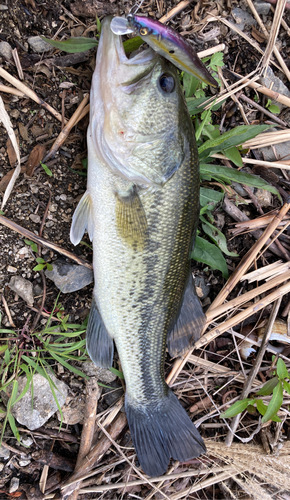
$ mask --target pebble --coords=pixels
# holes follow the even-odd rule
[[[39,36],[33,36],[28,38],[28,42],[33,51],[38,53],[47,52],[51,50],[52,48],[52,46],[45,41]]]
[[[31,386],[24,396],[13,406],[12,414],[21,425],[25,425],[30,430],[34,430],[42,426],[58,409],[58,408],[50,388],[48,380],[39,374],[35,374],[33,377],[33,408],[31,402]],[[56,386],[55,393],[61,408],[65,402],[68,392],[68,387],[64,382],[57,379],[54,375],[49,375]],[[17,396],[19,396],[23,390],[27,381],[26,377],[23,376],[18,379],[18,392]]]
[[[19,478],[13,477],[12,478],[10,482],[9,490],[9,494],[15,493],[18,489],[19,485]]]
[[[61,200],[66,201],[67,197],[66,194],[61,194],[59,197]]]
[[[89,376],[94,376],[99,380],[105,383],[110,383],[117,379],[117,375],[113,374],[109,369],[105,368],[97,367],[93,362],[89,361],[86,361],[82,363],[82,367],[81,368],[84,373]]]
[[[254,25],[256,24],[256,20],[246,11],[242,10],[242,9],[237,7],[232,10],[232,16],[233,16],[236,23],[236,26],[241,30],[243,30],[246,25]]]
[[[40,223],[40,216],[37,214],[30,214],[29,218],[35,223]]]
[[[7,271],[11,273],[17,272],[17,268],[16,268],[12,266],[8,265],[7,267]]]
[[[63,423],[70,425],[75,425],[79,423],[83,423],[85,404],[86,397],[83,393],[75,397],[68,397],[64,406],[62,406],[63,419]],[[58,410],[57,415],[58,420],[61,421],[61,415]]]
[[[29,250],[27,246],[23,246],[25,247],[20,248],[17,253],[16,255],[21,258],[23,258],[29,256]]]
[[[32,307],[34,302],[33,291],[33,286],[31,282],[26,279],[22,277],[17,275],[12,277],[9,283],[9,287],[23,299],[28,305]]]
[[[0,4],[0,11],[8,10],[8,6],[3,4]]]
[[[197,295],[200,299],[204,299],[209,295],[210,291],[210,287],[206,282],[203,276],[196,276],[194,279]]]
[[[0,474],[2,472],[4,468],[4,465],[1,461],[0,463]]]
[[[64,293],[70,293],[81,289],[93,282],[93,271],[83,266],[72,264],[67,263],[62,259],[58,259],[52,263],[53,267],[52,271],[46,270],[45,275],[54,282],[57,287]]]
[[[255,195],[257,199],[261,206],[262,207],[269,207],[273,206],[272,199],[272,195],[269,191],[261,189],[257,189],[255,193]]]
[[[31,460],[21,460],[20,459],[19,464],[21,467],[25,467],[31,463]]]
[[[8,460],[10,456],[10,451],[6,448],[5,448],[2,446],[0,446],[0,458],[5,459],[3,460]]]
[[[21,441],[24,446],[29,447],[33,444],[33,439],[29,436],[25,437],[21,436]]]
[[[269,66],[267,69],[266,75],[262,78],[260,79],[262,84],[269,88],[274,92],[276,92],[284,95],[289,98],[290,98],[290,92],[285,84],[277,77],[275,75],[273,71]],[[271,100],[271,104],[278,106],[280,110],[288,106],[286,106],[280,103],[275,100]]]
[[[0,42],[0,55],[10,60],[12,57],[12,49],[9,43],[4,41]]]
[[[255,1],[254,3],[253,1],[254,7],[255,7],[258,14],[261,15],[267,15],[269,12],[271,7],[270,3],[265,2],[261,1]]]

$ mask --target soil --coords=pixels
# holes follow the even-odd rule
[[[91,50],[82,57],[70,54],[70,61],[58,62],[65,54],[53,48],[49,52],[36,54],[28,43],[28,37],[40,35],[50,38],[57,36],[58,40],[85,34],[92,38],[96,32],[95,13],[101,19],[109,14],[126,15],[133,6],[133,1],[84,1],[2,0],[0,7],[0,41],[8,42],[17,51],[24,74],[24,83],[36,92],[38,96],[60,113],[64,107],[65,119],[70,118],[89,89],[95,58],[95,51]],[[5,217],[38,235],[41,223],[45,219],[42,237],[91,262],[92,250],[86,245],[72,246],[69,235],[72,216],[79,200],[86,189],[86,130],[88,123],[88,114],[74,128],[53,159],[45,161],[49,174],[38,163],[31,177],[24,174],[20,175],[5,207]],[[26,243],[23,236],[0,224],[0,293],[5,299],[18,336],[25,324],[31,327],[41,305],[43,294],[43,277],[39,271],[34,271],[36,255]],[[194,2],[168,23],[191,41],[197,51],[225,42],[225,65],[243,75],[251,73],[260,61],[260,56],[254,48],[221,23],[213,23],[218,32],[207,37],[213,28],[210,22],[201,32],[202,23],[207,11],[216,9],[215,13],[230,19],[231,8],[238,6],[246,10],[246,1],[221,1],[217,2]],[[61,131],[61,123],[41,106],[32,100],[5,93],[0,92],[15,131],[20,149],[21,165],[25,165],[30,152],[39,144],[44,145],[46,153]],[[81,323],[87,318],[91,302],[93,284],[75,292],[59,296],[59,289],[47,278],[44,311],[49,315],[57,303],[62,316],[69,315],[68,323]],[[8,497],[8,489],[12,474],[17,474],[23,484],[38,485],[42,468],[37,461],[21,468],[15,458],[11,468],[5,467],[5,475],[0,481],[4,499]],[[226,334],[208,346],[207,360],[218,362],[228,356],[222,365],[235,370],[240,368],[231,335]],[[225,282],[220,272],[213,272],[202,264],[192,263],[195,276],[202,276],[210,287],[209,297],[201,299],[206,310]],[[240,259],[256,241],[249,233],[228,240],[228,250],[239,253],[239,258],[227,257],[228,269],[233,272]],[[9,288],[9,281],[16,274],[32,282],[35,299],[33,310]],[[0,123],[0,180],[13,168],[15,161],[5,128]],[[239,110],[228,101],[225,109],[214,114],[214,122],[218,124],[225,112],[224,131],[244,123]],[[173,0],[165,1],[150,0],[141,6],[141,11],[159,19],[179,2]],[[122,390],[121,382],[114,382],[112,395],[106,388],[100,401],[99,411],[105,411],[120,398]],[[73,397],[85,393],[83,380],[65,370],[57,375],[70,386]],[[68,459],[77,458],[78,444],[64,440],[55,442],[54,452]],[[219,206],[214,214],[217,223],[223,215],[221,229],[229,239],[233,221]],[[282,27],[279,39],[283,58],[290,68],[290,45],[286,43],[286,32]],[[19,76],[14,60],[0,56],[0,66],[19,80]],[[205,396],[196,389],[183,394],[183,403],[186,408]],[[50,449],[53,444],[52,438],[35,435],[33,449]],[[59,255],[54,251],[41,246],[39,255],[50,265]],[[77,442],[82,428],[77,424],[73,426],[65,425],[63,430],[68,432],[72,440]],[[224,498],[224,489],[217,487],[216,494],[211,486],[206,495],[197,498]],[[3,302],[0,306],[2,310],[2,329],[11,329],[11,323]],[[49,470],[49,483],[61,481],[65,476],[65,472]],[[103,498],[130,498],[129,490],[125,493],[105,493]],[[47,429],[57,432],[60,423],[54,416],[47,425]],[[4,435],[5,441],[18,447],[8,427]],[[245,209],[250,219],[259,216],[253,204]],[[216,427],[202,430],[204,436],[217,438]],[[150,489],[133,490],[136,498],[144,498]],[[122,446],[131,446],[130,434],[125,432],[122,439]],[[262,17],[267,29],[271,28],[272,18],[271,14]],[[226,389],[215,398],[218,405],[227,397]],[[38,320],[38,329],[47,323],[47,314]],[[123,463],[116,471],[116,477],[122,476],[126,467]],[[260,120],[260,112],[251,112],[251,121]],[[268,253],[264,264],[274,262],[277,258]],[[186,374],[182,372],[177,382],[182,386]],[[208,391],[214,388],[214,379],[209,379]],[[32,498],[31,494],[23,491],[20,498]],[[87,494],[86,498],[101,498],[99,494]],[[286,22],[290,22],[289,10],[283,15]],[[207,410],[198,408],[198,416],[204,415]],[[254,99],[254,91],[247,90],[247,95]],[[223,438],[224,429],[220,427],[218,437]],[[252,367],[251,361],[244,364],[247,369]],[[275,199],[271,209],[280,205]],[[167,358],[168,371],[173,362]],[[2,77],[0,84],[9,85]],[[87,234],[83,240],[90,245]],[[282,307],[289,302],[285,296]],[[238,294],[236,288],[230,298]],[[283,75],[275,70],[277,77]],[[290,87],[283,76],[283,81]]]

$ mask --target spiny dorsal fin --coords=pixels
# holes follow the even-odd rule
[[[144,248],[145,242],[148,235],[148,229],[146,215],[140,199],[135,185],[133,185],[125,192],[116,192],[116,220],[118,233],[121,237],[128,245],[132,246],[136,245],[137,250]]]
[[[173,327],[169,333],[167,339],[167,344],[170,355],[174,357],[181,355],[199,339],[204,326],[206,317],[205,316],[195,290],[195,284],[194,286],[191,271],[184,294],[180,312]]]
[[[70,232],[70,237],[72,244],[76,245],[80,242],[86,229],[92,242],[94,229],[92,203],[90,195],[88,189],[82,197],[73,215],[72,224]]]

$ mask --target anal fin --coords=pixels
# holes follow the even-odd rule
[[[202,307],[196,293],[191,271],[184,294],[180,312],[167,338],[167,344],[169,352],[172,357],[180,356],[199,339],[206,320],[205,314],[203,312]]]
[[[107,331],[97,307],[95,300],[93,299],[90,312],[86,334],[86,342],[87,350],[91,359],[97,366],[105,368],[109,368],[112,366],[114,350],[114,346],[112,338],[109,335]]]
[[[82,197],[73,215],[72,224],[70,232],[70,237],[72,244],[76,245],[80,242],[85,231],[87,229],[91,242],[93,238],[94,223],[93,225],[93,216],[92,203],[90,195],[88,189]]]
[[[143,248],[148,234],[147,220],[145,212],[138,194],[136,186],[132,185],[126,192],[116,192],[116,220],[118,233],[121,237],[128,245],[132,246],[135,244],[138,249]]]

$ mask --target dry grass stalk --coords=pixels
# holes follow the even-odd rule
[[[14,130],[8,114],[4,106],[2,98],[0,96],[0,123],[2,123],[7,132],[12,144],[16,154],[17,161],[17,165],[9,182],[5,191],[2,202],[1,209],[2,211],[10,195],[14,185],[21,171],[20,160],[20,154],[18,145]]]
[[[225,44],[221,44],[214,46],[202,51],[198,52],[197,54],[200,59],[210,56],[217,52],[221,51],[222,52],[225,48]]]
[[[26,97],[24,93],[18,90],[11,87],[10,87],[0,84],[0,92],[9,93],[15,95],[19,97]]]
[[[33,100],[37,103],[42,106],[49,112],[57,119],[61,122],[62,122],[62,118],[61,114],[40,98],[37,95],[34,91],[18,80],[2,68],[0,66],[0,76],[13,85],[20,91],[24,93],[25,95]]]
[[[290,129],[285,130],[272,132],[267,132],[259,134],[253,139],[249,140],[242,144],[243,149],[255,149],[264,146],[278,144],[284,142],[290,141]]]
[[[17,69],[18,75],[20,79],[21,80],[25,79],[24,78],[22,67],[19,58],[17,48],[16,48],[12,50],[12,55]]]
[[[271,283],[272,278],[278,276],[283,272],[285,282],[288,278],[288,274],[287,272],[290,266],[290,262],[282,263],[282,261],[278,261],[274,263],[256,270],[243,276],[240,281],[246,280],[250,283],[254,281],[267,280],[267,284]]]
[[[266,167],[281,168],[286,170],[290,170],[290,165],[285,162],[272,162],[261,160],[260,160],[249,158],[242,157],[243,164],[244,163],[260,165]],[[218,153],[210,155],[214,158],[221,159],[227,159],[226,156]]]
[[[257,229],[265,228],[273,219],[275,215],[276,211],[274,211],[271,215],[267,214],[262,216],[255,219],[250,220],[236,223],[234,228],[230,230],[230,232],[233,236]],[[279,224],[278,228],[287,226],[289,222],[289,217],[284,217],[283,221]]]
[[[273,278],[273,274],[269,275],[271,271],[265,275],[268,277],[270,275],[271,279],[264,284],[237,297],[226,303],[214,308],[214,309],[207,311],[206,316],[206,325],[208,325],[214,320],[221,317],[223,315],[228,312],[230,312],[244,304],[253,300],[263,293],[279,285],[290,278],[290,271],[286,273],[284,269],[284,274],[282,277],[280,274],[274,277]],[[244,279],[248,279],[248,277],[251,273],[248,275],[246,275],[241,278],[241,282]],[[258,276],[248,281],[251,282],[259,279]],[[287,269],[289,269],[289,263],[286,263]],[[259,278],[261,279],[265,279],[264,277]]]
[[[193,0],[184,0],[180,2],[179,2],[175,7],[170,10],[167,14],[160,18],[159,22],[164,23],[168,22],[170,20],[184,10]]]
[[[288,127],[288,124],[269,111],[269,110],[263,107],[242,93],[240,93],[237,97],[247,103],[251,106],[257,109],[261,112],[268,116],[274,121],[283,127]]]
[[[251,80],[246,77],[243,77],[243,80],[247,82],[247,86],[248,86],[269,97],[273,100],[275,100],[284,105],[290,107],[290,98],[269,89],[261,84],[257,83],[252,79]],[[240,78],[242,76],[234,72],[232,72],[232,73]],[[239,83],[242,81],[241,79],[240,81],[239,79]]]
[[[62,130],[53,144],[50,150],[43,160],[44,162],[53,157],[54,157],[59,148],[64,142],[67,138],[71,130],[75,125],[80,118],[81,115],[89,100],[89,94],[86,94],[76,110],[66,125]]]
[[[280,56],[279,50],[275,46],[280,27],[283,14],[285,8],[286,0],[278,0],[275,10],[274,17],[271,28],[266,49],[262,61],[262,67],[267,68],[269,64],[271,56],[274,50],[276,56],[276,49]],[[287,69],[289,74],[288,67]]]
[[[14,222],[5,217],[0,214],[0,223],[24,236],[26,238],[33,241],[39,245],[41,245],[51,249],[54,251],[66,256],[67,257],[76,262],[80,265],[82,265],[92,270],[92,264],[85,260],[55,244],[51,242],[20,226]]]
[[[252,0],[246,0],[249,7],[263,32],[263,33],[267,39],[269,38],[269,34],[264,25],[253,4]],[[274,44],[273,49],[274,54],[278,61],[283,71],[287,77],[290,82],[290,74],[289,70],[284,61],[278,49]],[[269,57],[270,57],[271,53],[270,52],[272,44],[272,41],[270,41],[269,49]],[[285,4],[285,0],[278,0],[280,5],[284,3]],[[274,26],[275,31],[273,33],[274,36],[276,30],[277,30],[276,23]],[[277,8],[276,6],[275,13],[276,13]],[[267,46],[266,50],[267,52],[268,44]],[[270,60],[269,58],[268,62],[269,64]],[[262,57],[265,58],[265,55]],[[284,10],[284,5],[283,8]]]
[[[263,337],[262,343],[257,355],[254,365],[249,374],[244,384],[242,392],[239,399],[242,400],[248,397],[254,380],[259,371],[266,349],[272,330],[274,322],[276,319],[281,302],[283,296],[280,296],[276,301],[273,307],[267,326],[266,330]],[[240,420],[241,414],[239,414],[232,418],[229,432],[227,434],[225,442],[227,446],[231,446],[235,432],[236,432]]]

